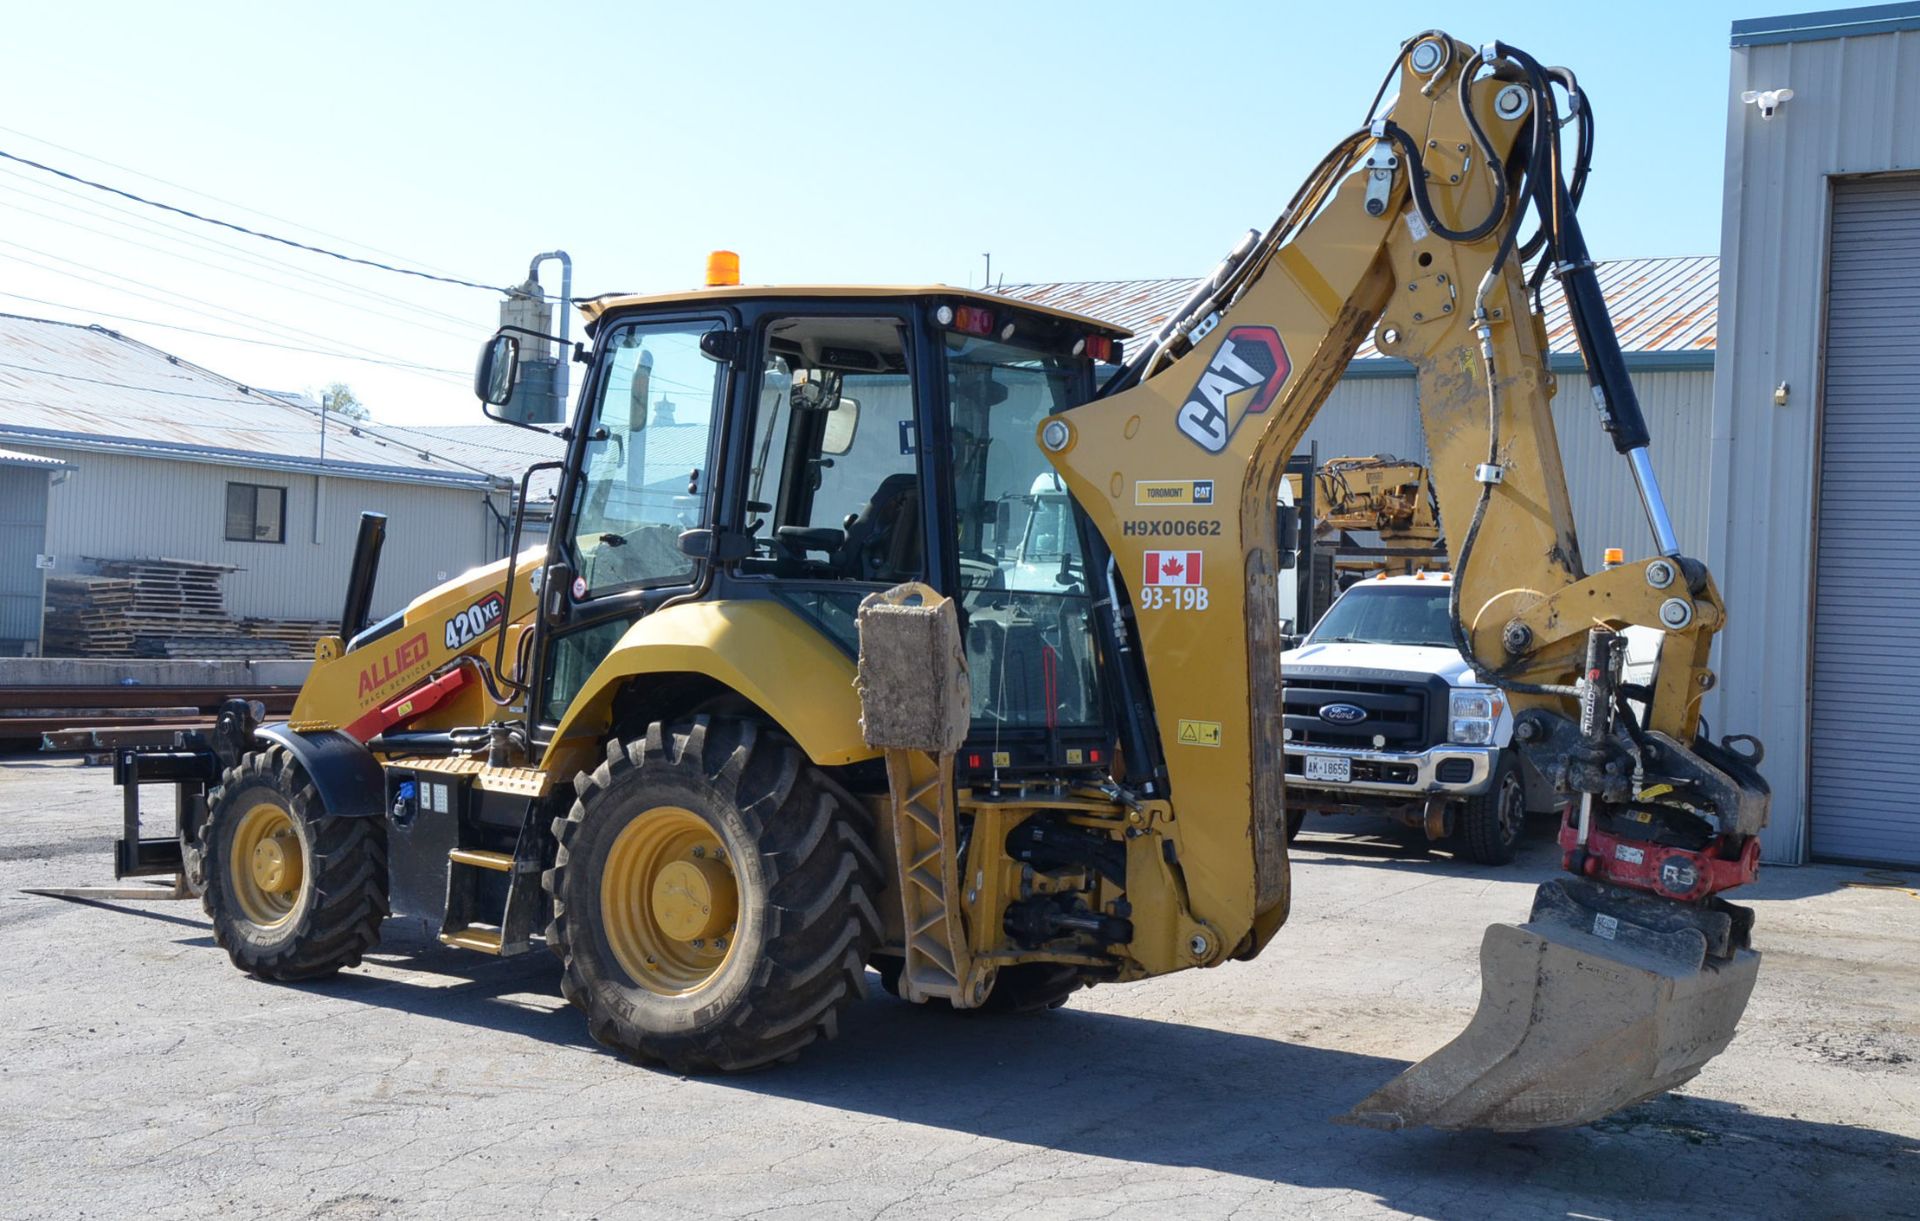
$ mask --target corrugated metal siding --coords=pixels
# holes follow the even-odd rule
[[[1712,498],[1708,556],[1731,612],[1719,649],[1720,686],[1708,702],[1713,730],[1757,733],[1770,747],[1763,770],[1773,789],[1773,825],[1762,839],[1768,860],[1803,860],[1808,796],[1808,624],[1822,323],[1830,194],[1829,176],[1920,169],[1920,46],[1920,35],[1906,33],[1739,48],[1732,53],[1722,246],[1722,341],[1714,399]],[[1786,86],[1796,93],[1770,121],[1739,100],[1742,91]],[[1784,381],[1793,387],[1788,406],[1773,405],[1773,388]]]
[[[47,448],[38,451],[74,462],[77,472],[52,492],[48,548],[58,556],[54,576],[85,571],[82,557],[124,558],[157,556],[240,565],[225,581],[228,611],[237,616],[320,618],[338,616],[359,516],[362,509],[386,513],[390,519],[374,601],[376,617],[397,609],[427,587],[492,558],[500,551],[497,532],[477,490],[365,480],[326,478],[319,544],[314,543],[315,477],[216,465]],[[285,543],[238,542],[225,540],[225,487],[229,480],[281,487],[287,492]]]
[[[1621,546],[1628,560],[1653,556],[1652,534],[1628,468],[1601,427],[1591,396],[1591,382],[1583,374],[1559,374],[1553,414],[1584,561],[1589,571],[1598,571],[1606,547]],[[1711,444],[1712,370],[1639,373],[1632,377],[1652,438],[1650,452],[1683,552],[1694,557],[1705,554],[1710,510],[1709,483],[1704,474]]]
[[[36,652],[40,643],[44,574],[36,565],[36,556],[44,551],[49,476],[45,469],[23,466],[0,466],[0,654],[14,653],[29,644]]]
[[[1920,468],[1920,176],[1842,183],[1834,192],[1821,436],[1810,730],[1811,851],[1815,857],[1920,866],[1920,639],[1914,632],[1920,600],[1920,498],[1896,493]]]
[[[1335,385],[1320,413],[1311,423],[1299,448],[1304,454],[1309,444],[1317,444],[1321,460],[1337,456],[1363,456],[1383,454],[1425,462],[1425,441],[1417,409],[1416,382],[1411,376],[1343,380]]]

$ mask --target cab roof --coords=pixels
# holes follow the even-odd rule
[[[996,309],[1009,309],[1063,319],[1095,333],[1122,339],[1133,336],[1130,330],[1078,313],[979,291],[942,285],[821,285],[745,285],[696,289],[664,294],[605,294],[579,302],[579,308],[590,322],[596,322],[607,313],[621,309],[670,305],[697,305],[709,302],[760,299],[840,298],[845,299],[937,299],[980,304]]]

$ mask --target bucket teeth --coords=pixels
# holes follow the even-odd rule
[[[1549,906],[1536,905],[1535,919],[1524,925],[1495,924],[1487,929],[1481,949],[1481,998],[1475,1015],[1461,1035],[1360,1102],[1338,1121],[1386,1129],[1413,1127],[1514,1131],[1582,1125],[1682,1084],[1727,1046],[1750,996],[1761,956],[1741,947],[1722,958],[1706,957],[1704,939],[1696,939],[1697,952],[1671,953],[1672,943],[1595,935],[1590,912],[1569,920]]]

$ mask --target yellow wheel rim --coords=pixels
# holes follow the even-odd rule
[[[718,836],[706,822],[684,808],[665,806],[643,812],[620,831],[608,852],[600,881],[602,926],[611,952],[628,977],[640,986],[665,996],[697,991],[716,975],[732,950],[739,913],[738,887]]]
[[[242,911],[250,921],[266,928],[288,920],[300,895],[305,873],[304,852],[290,811],[272,802],[259,802],[248,809],[240,819],[233,836],[227,871],[231,890]]]

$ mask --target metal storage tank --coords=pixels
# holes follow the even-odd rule
[[[1707,554],[1732,611],[1717,663],[1724,680],[1707,704],[1714,732],[1754,732],[1770,747],[1763,769],[1774,790],[1773,824],[1762,839],[1768,860],[1792,862],[1815,858],[1920,866],[1920,515],[1910,484],[1920,463],[1920,107],[1920,4],[1908,3],[1734,22],[1722,229],[1723,345],[1714,398],[1710,481],[1713,506]]]

